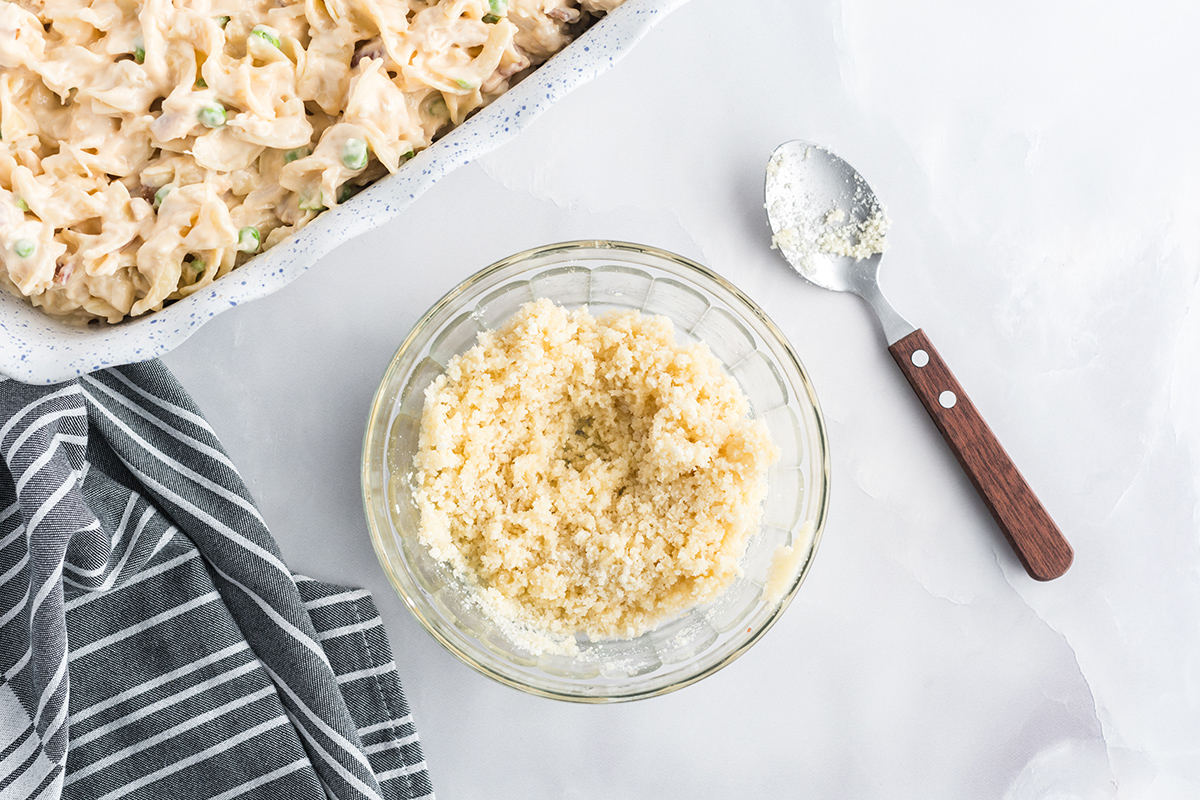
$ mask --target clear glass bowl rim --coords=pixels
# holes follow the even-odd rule
[[[732,663],[766,634],[790,604],[807,576],[818,550],[828,514],[830,491],[830,452],[823,412],[808,374],[788,339],[756,302],[720,274],[684,256],[652,246],[615,240],[567,240],[514,253],[472,274],[441,297],[416,322],[392,356],[372,400],[363,439],[360,479],[364,512],[375,553],[391,585],[421,626],[443,647],[461,661],[490,679],[537,696],[580,703],[599,704],[637,700],[665,694],[693,684]],[[815,443],[820,449],[820,478],[813,487],[819,492],[811,549],[796,577],[768,617],[742,642],[717,662],[671,683],[642,690],[633,689],[620,694],[580,695],[535,685],[497,671],[465,652],[446,637],[405,589],[383,544],[384,532],[372,512],[373,500],[370,482],[371,451],[377,445],[374,433],[386,440],[388,426],[378,424],[382,414],[386,416],[397,396],[388,394],[395,372],[430,322],[462,296],[499,273],[519,263],[551,256],[598,250],[619,254],[643,255],[667,261],[712,281],[758,318],[800,376],[800,386],[812,410],[815,427]]]

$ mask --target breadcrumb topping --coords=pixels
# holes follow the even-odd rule
[[[669,319],[626,310],[595,318],[583,309],[570,312],[544,299],[525,304],[500,330],[483,333],[471,349],[453,359],[426,392],[416,466],[420,537],[437,560],[448,562],[476,587],[486,608],[557,634],[585,633],[592,638],[631,638],[718,596],[740,573],[739,561],[760,519],[769,465],[780,457],[763,422],[748,418],[749,406],[738,385],[704,344],[678,345]]]

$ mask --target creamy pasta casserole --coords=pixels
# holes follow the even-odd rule
[[[0,282],[56,318],[117,323],[199,290],[403,163],[565,45],[591,21],[623,0],[65,0],[0,0]]]

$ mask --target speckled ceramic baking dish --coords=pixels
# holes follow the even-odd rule
[[[427,149],[398,171],[336,208],[322,214],[295,235],[197,293],[152,314],[113,325],[69,326],[53,319],[11,294],[0,291],[0,373],[28,383],[55,383],[102,368],[145,360],[167,353],[218,313],[272,293],[288,284],[336,246],[394,218],[441,177],[507,141],[568,92],[603,72],[633,47],[663,16],[687,0],[629,0],[499,99]]]

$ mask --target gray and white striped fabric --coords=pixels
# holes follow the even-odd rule
[[[432,797],[431,784],[381,620],[367,592],[328,585],[290,573],[244,485],[210,427],[169,371],[158,361],[113,369],[47,388],[0,379],[0,681],[0,798],[377,798]]]

